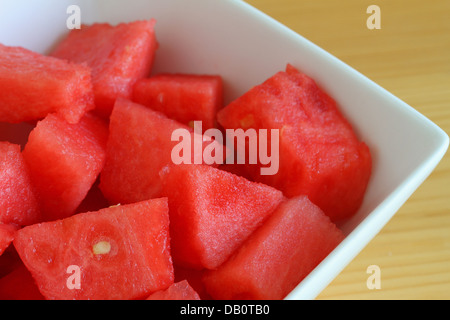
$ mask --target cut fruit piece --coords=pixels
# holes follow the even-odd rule
[[[198,269],[208,268],[213,269],[219,266],[244,242],[246,238],[268,218],[282,200],[283,196],[281,192],[271,187],[258,183],[251,182],[239,176],[205,165],[181,165],[168,167],[163,176],[163,195],[169,197],[169,202],[171,226],[171,244],[174,261],[181,266]]]
[[[200,300],[198,293],[189,285],[188,281],[184,280],[173,284],[168,289],[156,292],[149,296],[146,300]]]
[[[35,279],[41,293],[48,299],[91,299],[95,300],[118,299],[140,299],[148,297],[151,293],[168,288],[174,281],[173,267],[170,253],[169,220],[167,199],[160,198],[134,204],[110,207],[96,212],[81,213],[65,219],[26,227],[18,231],[14,241],[14,245],[22,260]]]
[[[202,150],[213,143],[220,147],[216,142],[206,142],[200,135],[196,135],[191,128],[167,117],[163,114],[125,99],[117,99],[110,121],[110,130],[107,148],[107,155],[105,167],[101,175],[100,189],[111,204],[123,203],[121,204],[131,203],[161,196],[161,186],[160,171],[166,166],[173,163],[172,150],[180,143],[172,140],[172,135],[176,130],[181,129],[189,135],[192,140],[199,138]],[[194,162],[195,154],[189,159]]]
[[[39,205],[29,176],[29,172],[21,152],[20,146],[6,142],[0,142],[0,224],[14,224],[20,226],[30,225],[39,221],[40,217]]]
[[[98,23],[90,25],[84,25],[79,29],[72,30],[66,38],[56,48],[51,55],[58,58],[65,59],[77,63],[85,63],[92,68],[92,79],[95,97],[96,110],[103,116],[110,116],[115,100],[119,97],[131,99],[133,86],[137,80],[149,76],[156,50],[158,46],[154,31],[155,20],[148,21],[137,21],[129,23],[122,23],[115,26]]]
[[[185,125],[189,125],[196,121],[202,121],[203,130],[205,131],[216,126],[216,114],[222,108],[223,100],[222,78],[220,76],[208,75],[172,74],[160,74],[149,78],[140,80],[135,84],[133,96],[133,101],[146,106],[163,113],[170,118],[176,120]]]
[[[225,129],[278,129],[280,138],[279,143],[279,171],[273,175],[260,175],[260,169],[263,165],[247,165],[246,170],[253,180],[265,183],[279,189],[288,197],[306,195],[326,213],[335,222],[348,218],[357,212],[362,202],[371,174],[372,163],[369,148],[359,140],[351,126],[341,113],[335,101],[319,88],[315,81],[288,64],[286,72],[280,72],[260,85],[256,86],[227,106],[218,113],[218,121]]]
[[[20,47],[10,47],[0,44],[0,122],[16,123],[43,119],[50,113],[57,113],[70,123],[77,123],[86,112],[94,108],[94,98],[90,70],[87,66],[71,63],[52,57],[47,57]]]
[[[216,270],[206,271],[203,279],[207,290],[214,299],[222,300],[227,299],[237,299],[274,300],[283,299],[292,290],[341,242],[344,237],[342,233],[319,208],[312,203],[304,196],[299,196],[283,202],[263,226],[253,233],[250,237],[231,258]]]
[[[36,190],[42,214],[42,221],[47,221],[65,218],[73,214],[95,182],[104,165],[108,132],[107,125],[100,119],[89,113],[76,124],[69,124],[58,116],[51,114],[41,121],[31,133],[23,152],[24,157],[29,169],[31,180]]]

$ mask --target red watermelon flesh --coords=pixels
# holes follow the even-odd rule
[[[169,202],[171,226],[171,242],[174,261],[181,266],[198,269],[214,269],[220,265],[243,243],[248,236],[268,218],[282,200],[283,196],[281,192],[271,187],[258,183],[251,182],[239,176],[205,165],[181,165],[177,166],[171,166],[163,176],[163,194],[169,198]]]
[[[343,240],[343,234],[317,206],[310,202],[306,196],[298,196],[283,202],[263,226],[253,233],[250,237],[231,258],[216,270],[206,271],[203,279],[207,290],[215,300],[234,299],[277,300],[282,299],[330,253]]]
[[[42,221],[47,221],[65,218],[73,214],[95,182],[104,165],[108,132],[107,125],[100,119],[90,114],[83,117],[78,124],[69,124],[58,116],[51,114],[41,121],[31,133],[23,152],[24,157],[30,171],[30,177],[38,195],[42,216]]]
[[[161,198],[133,204],[111,207],[95,212],[81,213],[65,219],[28,226],[18,231],[14,241],[14,245],[22,260],[35,279],[39,289],[46,299],[82,300],[89,299],[95,300],[118,299],[142,299],[154,292],[168,288],[173,282],[173,268],[170,252],[169,221],[167,199]],[[67,269],[71,267],[78,267],[78,283],[76,277],[76,269]],[[79,283],[79,289],[72,287]]]
[[[61,42],[50,55],[77,63],[85,63],[92,68],[92,80],[94,89],[96,109],[101,115],[110,116],[115,100],[119,97],[131,99],[133,86],[136,80],[149,76],[153,62],[155,53],[158,46],[154,30],[155,20],[137,21],[129,23],[121,23],[115,26],[104,23],[98,23],[90,25],[84,25],[79,29],[72,30],[66,38]]]
[[[161,112],[185,125],[189,125],[196,121],[202,121],[202,128],[205,131],[216,126],[216,115],[218,110],[222,108],[223,100],[222,78],[220,76],[210,75],[172,74],[160,74],[149,78],[140,80],[135,84],[133,96],[133,100],[136,102]]]
[[[6,142],[0,142],[0,224],[15,224],[21,226],[32,224],[38,222],[40,217],[39,205],[36,198],[35,193],[30,180],[28,169],[22,155],[20,146]]]
[[[20,266],[4,277],[0,279],[0,300],[45,300],[44,296],[40,292],[31,274],[25,266],[22,263]]]
[[[173,284],[168,288],[164,290],[159,291],[152,294],[146,300],[200,300],[198,293],[194,290],[186,280],[184,280]]]
[[[278,129],[280,134],[279,147],[279,171],[273,175],[261,175],[259,170],[262,165],[249,165],[246,170],[253,180],[262,182],[280,189],[288,197],[306,195],[326,213],[334,222],[352,216],[361,205],[371,173],[371,157],[369,149],[364,143],[359,141],[352,127],[340,111],[335,101],[330,97],[309,77],[289,65],[286,72],[280,72],[261,84],[253,88],[218,113],[218,122],[227,129]]]
[[[16,123],[43,119],[47,114],[56,112],[70,123],[77,123],[86,112],[94,108],[94,98],[91,79],[91,71],[87,66],[71,63],[36,53],[20,47],[10,47],[0,44],[0,100],[0,122]]]
[[[4,251],[8,248],[11,242],[13,241],[15,232],[17,229],[17,227],[13,225],[5,224],[1,224],[0,222],[0,256],[2,255]]]
[[[107,199],[113,204],[122,203],[131,203],[161,196],[161,186],[160,171],[167,165],[172,163],[172,150],[180,142],[172,140],[172,133],[178,129],[184,129],[194,138],[193,129],[167,117],[163,114],[125,99],[118,99],[116,103],[110,119],[110,130],[107,149],[107,154],[105,167],[101,174],[100,188]],[[208,145],[215,142],[202,142],[202,149]],[[194,162],[194,152],[190,161]]]

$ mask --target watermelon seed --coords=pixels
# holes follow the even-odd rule
[[[111,250],[111,246],[110,242],[106,241],[99,241],[101,242],[97,242],[94,246],[93,244],[93,253],[96,255],[104,254],[108,254]]]
[[[247,129],[251,127],[255,124],[255,120],[253,114],[248,114],[240,120],[240,125],[241,123],[242,128]]]
[[[164,104],[166,97],[165,99],[165,94],[163,93],[159,93],[157,97],[157,101],[162,105]]]

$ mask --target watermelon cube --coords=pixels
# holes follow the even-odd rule
[[[22,260],[35,279],[39,289],[46,299],[57,300],[87,300],[144,299],[154,292],[168,288],[174,281],[172,260],[170,253],[169,222],[167,199],[160,198],[143,202],[106,208],[96,212],[81,213],[65,219],[28,226],[18,231],[14,240],[14,245]]]
[[[7,224],[1,224],[0,222],[0,256],[2,255],[4,251],[8,248],[11,242],[13,241],[15,233],[17,229],[17,227],[13,225]]]
[[[150,295],[146,300],[200,300],[198,293],[194,290],[186,280],[184,280],[173,284],[168,288],[164,290],[158,291]]]
[[[89,113],[76,124],[70,124],[56,115],[50,114],[44,120],[40,121],[31,133],[23,152],[24,159],[29,169],[31,180],[36,189],[42,214],[42,221],[47,221],[65,218],[73,214],[95,182],[104,165],[108,132],[107,125],[101,119]]]
[[[31,274],[25,266],[22,264],[10,273],[4,277],[0,278],[0,300],[45,300],[44,296],[40,292]]]
[[[233,256],[216,270],[206,271],[203,279],[207,290],[214,299],[236,299],[275,300],[282,299],[318,265],[343,239],[343,234],[325,214],[305,196],[298,196],[283,202],[266,222],[257,230],[251,236],[238,250]]]
[[[282,191],[288,197],[306,195],[328,215],[335,222],[351,217],[361,205],[371,174],[371,155],[368,146],[359,140],[351,125],[340,111],[335,101],[324,92],[311,78],[289,65],[285,72],[279,72],[261,84],[256,86],[221,110],[218,114],[218,121],[225,129],[279,129],[279,171],[272,175],[261,175],[260,170],[262,164],[246,165],[247,174],[254,180],[273,186]]]
[[[110,119],[109,135],[107,150],[106,164],[101,174],[100,189],[111,204],[123,203],[121,204],[131,203],[161,196],[161,186],[160,171],[166,166],[173,163],[172,150],[180,143],[171,139],[175,130],[183,129],[194,139],[195,134],[191,128],[167,117],[163,114],[146,107],[124,99],[119,98],[116,103]],[[207,142],[202,139],[201,144],[202,150],[214,142]],[[195,162],[195,156],[193,152],[190,161]]]
[[[115,100],[119,97],[131,99],[133,86],[137,80],[149,76],[157,47],[157,43],[154,30],[155,20],[148,21],[136,21],[128,23],[121,23],[115,26],[105,23],[97,23],[90,25],[84,25],[79,29],[73,29],[66,38],[62,40],[51,54],[54,57],[68,60],[77,63],[86,63],[92,70],[92,77],[95,99],[96,111],[103,116],[110,116]]]
[[[174,262],[181,266],[196,269],[214,269],[223,263],[270,215],[283,199],[282,193],[274,188],[262,184],[249,181],[243,178],[207,165],[180,165],[169,167],[162,176],[163,194],[169,198],[169,202],[171,226],[171,243]]]
[[[0,142],[0,224],[14,224],[20,226],[24,226],[38,222],[40,218],[40,214],[39,205],[31,181],[28,170],[19,145],[13,144],[6,142]]]
[[[85,65],[80,65],[36,53],[20,47],[11,47],[0,44],[0,122],[16,123],[43,119],[48,113],[57,113],[70,123],[77,123],[86,112],[94,108],[94,99],[90,69]]]
[[[133,96],[133,101],[161,112],[185,125],[191,124],[195,121],[202,121],[202,128],[205,131],[216,126],[216,113],[222,108],[223,98],[222,78],[220,76],[210,75],[172,74],[160,74],[149,78],[140,80],[135,84]]]

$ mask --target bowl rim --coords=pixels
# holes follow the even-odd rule
[[[249,4],[243,0],[228,0],[224,2],[236,10],[241,10],[259,23],[269,24],[279,33],[305,47],[317,54],[317,60],[324,60],[336,66],[339,72],[345,73],[349,76],[351,81],[360,81],[363,85],[374,89],[377,95],[383,96],[392,101],[396,108],[403,110],[410,116],[417,118],[433,139],[433,148],[420,164],[415,167],[412,171],[402,182],[395,186],[394,190],[373,208],[371,212],[350,231],[340,245],[334,250],[297,286],[286,296],[284,300],[305,300],[314,299],[359,253],[384,226],[432,172],[447,152],[449,145],[449,137],[444,131],[426,117],[356,70],[328,52],[267,14]],[[94,5],[88,0],[74,0],[70,3],[88,6]],[[199,4],[206,3],[212,0],[192,0]]]

